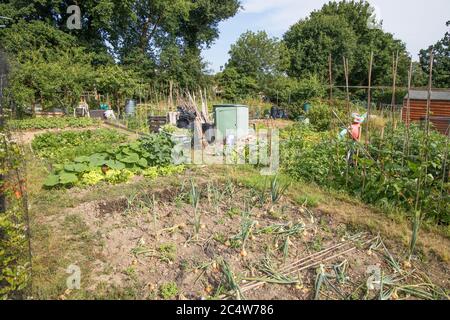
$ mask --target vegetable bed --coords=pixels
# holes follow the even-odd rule
[[[73,155],[75,150],[80,148],[96,149],[95,152],[87,155],[80,155],[76,157],[71,161],[66,158],[65,161],[53,165],[53,170],[44,183],[45,187],[49,188],[60,187],[72,187],[77,185],[86,186],[95,185],[103,181],[114,184],[126,182],[136,175],[139,175],[151,178],[155,178],[160,175],[169,175],[182,172],[185,167],[171,165],[172,159],[172,149],[174,145],[168,136],[164,134],[154,134],[140,139],[140,140],[107,148],[104,144],[88,146],[84,140],[80,140],[80,144],[75,142],[76,147],[69,149],[65,154]],[[54,150],[54,140],[60,139],[52,137],[47,145],[50,150]],[[44,139],[39,136],[32,144],[38,146]],[[41,149],[43,155],[49,157],[53,156],[53,152],[45,153],[46,148]]]
[[[32,118],[20,120],[12,120],[8,121],[8,126],[13,130],[22,130],[45,129],[53,129],[76,128],[85,128],[91,126],[98,125],[99,121],[94,119],[88,118],[62,117],[64,118]]]

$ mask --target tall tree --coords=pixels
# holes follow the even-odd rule
[[[292,27],[285,35],[286,43],[292,55],[292,61],[290,73],[296,76],[300,76],[304,73],[312,73],[326,74],[328,69],[327,58],[331,52],[334,63],[334,74],[337,82],[343,83],[342,72],[342,55],[346,55],[349,59],[350,75],[350,83],[354,85],[363,85],[367,84],[369,61],[370,53],[374,51],[373,84],[386,85],[392,78],[392,57],[398,50],[400,59],[398,71],[399,75],[399,82],[405,82],[407,78],[408,62],[408,55],[405,44],[398,40],[394,39],[393,35],[382,30],[382,21],[377,21],[373,9],[367,1],[346,1],[336,2],[327,3],[319,10],[312,12],[309,18],[300,21]],[[303,53],[307,50],[308,54]]]
[[[230,57],[226,67],[233,67],[239,72],[255,78],[261,80],[268,76],[274,76],[283,73],[287,68],[289,64],[289,57],[285,44],[276,38],[270,38],[265,31],[254,32],[248,31],[240,36],[236,43],[231,46]]]
[[[443,39],[442,39],[435,44],[426,49],[420,51],[420,63],[423,71],[427,74],[429,74],[430,58],[430,52],[432,51],[434,55],[435,59],[433,69],[433,82],[434,86],[439,87],[446,88],[450,88],[450,31],[447,31]],[[446,24],[447,27],[450,27],[450,20]]]
[[[268,93],[268,87],[272,87],[276,79],[283,76],[289,64],[289,56],[286,47],[283,42],[276,38],[270,38],[265,31],[253,32],[249,31],[242,34],[239,38],[236,43],[232,45],[229,52],[230,58],[226,65],[225,69],[218,77],[219,83],[224,91],[224,97],[228,100],[234,100],[229,97],[241,98],[253,95],[254,96],[261,92]]]
[[[78,46],[86,47],[90,53],[94,53],[92,64],[110,64],[117,60],[137,72],[144,78],[153,79],[161,74],[187,85],[197,84],[203,74],[203,65],[200,54],[202,49],[209,46],[218,36],[218,23],[236,14],[240,6],[240,0],[85,0],[78,2],[81,12],[82,29],[78,30],[67,30],[66,23],[68,16],[66,9],[75,3],[71,0],[7,0],[0,3],[0,12],[14,19],[16,23],[22,20],[28,23],[40,21],[50,28],[54,28],[74,37]],[[174,60],[181,64],[167,70],[164,54],[166,50],[171,53],[177,51],[177,56],[182,58]],[[189,71],[181,76],[178,70],[183,68]]]
[[[316,15],[301,21],[291,27],[284,37],[285,42],[290,51],[291,59],[291,64],[289,74],[299,78],[306,77],[313,74],[319,76],[323,79],[327,79],[329,67],[329,55],[331,54],[334,61],[342,61],[344,56],[350,59],[352,58],[356,49],[356,36],[352,29],[343,17],[335,15],[316,14]],[[338,72],[341,77],[343,70],[335,63],[333,69],[335,76]]]

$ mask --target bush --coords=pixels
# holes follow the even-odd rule
[[[26,230],[26,209],[22,200],[22,190],[19,185],[21,182],[16,179],[17,176],[15,171],[19,169],[23,158],[17,145],[10,141],[0,127],[0,173],[2,179],[0,181],[0,193],[5,196],[6,204],[6,212],[0,212],[0,300],[9,299],[21,299],[25,295],[25,291],[30,283],[30,277],[28,259],[28,246]],[[4,175],[9,178],[4,180]]]

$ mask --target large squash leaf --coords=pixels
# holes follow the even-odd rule
[[[115,160],[110,160],[105,163],[110,169],[117,170],[121,170],[126,168],[125,164],[119,161]]]
[[[148,167],[148,163],[146,159],[145,158],[141,158],[140,160],[139,158],[138,165],[144,168],[147,168]]]
[[[60,180],[60,177],[61,176],[52,174],[47,177],[44,183],[44,186],[49,187],[53,187],[59,184]]]
[[[72,173],[69,173],[65,172],[60,175],[60,183],[66,185],[70,184],[74,184],[74,183],[78,182],[78,179],[76,175]]]
[[[138,163],[140,159],[138,154],[134,153],[133,153],[119,160],[121,161],[128,164],[133,164]]]

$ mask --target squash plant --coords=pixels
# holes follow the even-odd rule
[[[53,173],[48,176],[44,183],[44,187],[51,188],[59,186],[70,187],[79,184],[83,184],[92,185],[103,180],[112,183],[117,183],[126,181],[135,174],[141,174],[147,169],[155,167],[170,167],[172,149],[174,145],[170,138],[163,134],[154,134],[134,142],[120,145],[104,152],[100,152],[94,153],[88,156],[83,155],[75,158],[73,162],[68,162],[63,164],[55,165]],[[163,175],[180,172],[178,168],[172,168],[162,172]],[[100,179],[100,174],[103,174],[104,179]]]
[[[111,129],[95,129],[97,130],[74,131],[68,131],[55,133],[53,132],[44,133],[36,136],[32,142],[32,147],[39,157],[46,159],[53,163],[63,162],[67,160],[72,161],[78,156],[83,155],[88,155],[109,150],[113,146],[126,142],[127,138],[126,135],[122,134],[115,130]]]
[[[10,129],[15,130],[23,130],[46,129],[52,129],[75,128],[84,128],[97,125],[100,123],[99,120],[88,118],[62,117],[61,118],[55,117],[53,118],[31,118],[20,120],[9,120],[7,124]]]

